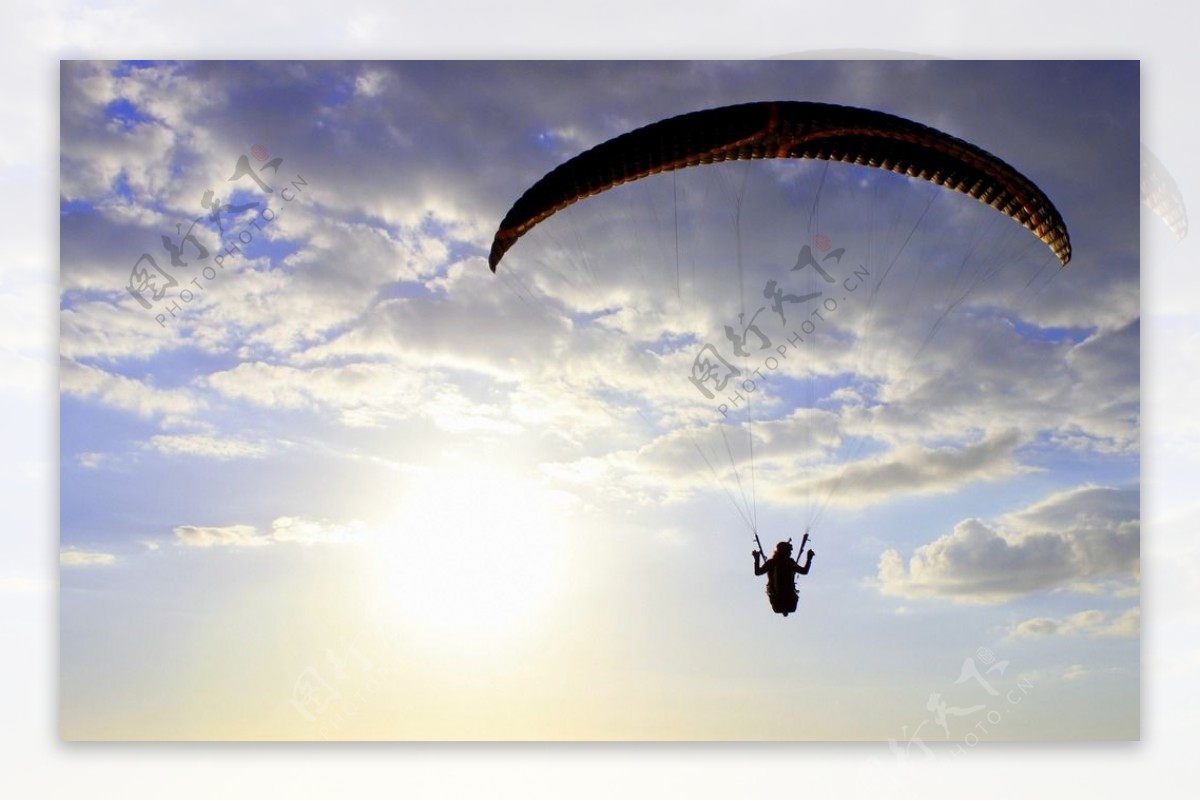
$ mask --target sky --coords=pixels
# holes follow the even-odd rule
[[[333,62],[63,63],[60,82],[61,732],[65,739],[513,739],[890,740],[907,752],[938,740],[1137,739],[1140,729],[1139,223],[1139,71],[1137,62],[778,62],[387,63]],[[968,197],[880,171],[814,162],[740,163],[690,169],[615,189],[552,216],[516,244],[493,277],[485,261],[498,221],[524,189],[563,160],[623,132],[681,112],[762,99],[816,101],[873,108],[921,122],[985,148],[1037,182],[1067,220],[1075,255],[1065,271],[1032,234]],[[730,351],[723,329],[763,305],[766,282],[803,294],[821,289],[816,271],[792,270],[806,244],[834,260],[843,295],[798,346],[768,307],[761,329],[773,344],[735,364],[770,373],[728,417],[686,379],[702,346]],[[795,618],[772,615],[750,562],[754,528],[767,546],[810,530],[816,555]],[[149,310],[127,289],[134,268],[178,280]],[[213,226],[204,202],[248,207]],[[188,265],[172,266],[165,236]]]

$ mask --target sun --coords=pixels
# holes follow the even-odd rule
[[[496,469],[477,465],[464,465],[451,469],[423,470],[402,494],[400,508],[394,519],[377,531],[372,558],[377,559],[376,574],[383,583],[387,606],[407,624],[449,636],[504,636],[534,622],[548,612],[561,579],[566,531],[563,516],[564,497],[530,481],[513,478]]]

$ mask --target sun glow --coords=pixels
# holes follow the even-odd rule
[[[378,532],[376,555],[389,606],[407,622],[451,637],[468,634],[474,637],[509,634],[545,614],[559,584],[567,533],[561,514],[566,499],[531,482],[516,480],[492,469],[473,465],[425,473],[406,489],[398,515]]]

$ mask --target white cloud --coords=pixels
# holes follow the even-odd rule
[[[973,482],[995,480],[1011,476],[1023,470],[1012,453],[1018,444],[1017,432],[1007,431],[990,435],[982,440],[959,448],[929,448],[914,444],[901,446],[876,457],[845,464],[823,474],[788,486],[780,491],[776,497],[830,497],[833,503],[855,506],[875,504],[899,494],[937,494],[950,492]]]
[[[840,443],[837,416],[822,410],[800,409],[784,418],[747,425],[735,423],[673,429],[652,438],[649,442],[567,462],[544,464],[545,473],[575,486],[604,487],[604,491],[622,499],[655,504],[683,499],[700,490],[711,488],[715,482],[736,492],[739,482],[750,482],[751,466],[763,485],[758,490],[763,498],[775,497],[767,488],[766,476],[774,482],[793,475],[811,460],[818,459]],[[754,447],[752,458],[749,445],[752,428]],[[601,419],[612,429],[612,418]]]
[[[102,64],[71,65],[63,84],[63,192],[103,209],[94,215],[68,213],[63,226],[63,392],[172,423],[145,448],[217,458],[257,458],[270,446],[238,435],[180,434],[172,429],[225,400],[227,418],[284,410],[311,412],[349,428],[431,423],[422,444],[476,436],[523,439],[557,478],[589,481],[632,499],[678,498],[714,483],[689,434],[714,419],[714,408],[686,381],[697,347],[708,340],[727,348],[721,331],[736,320],[740,302],[762,303],[765,279],[789,279],[801,238],[794,220],[810,210],[807,179],[823,174],[820,222],[826,233],[872,259],[898,245],[885,229],[866,246],[863,199],[875,194],[900,223],[916,222],[924,195],[908,193],[890,207],[888,192],[913,185],[900,180],[863,193],[863,170],[777,161],[752,171],[744,204],[735,200],[742,165],[688,170],[572,206],[525,236],[493,277],[479,254],[520,189],[564,158],[625,129],[689,107],[679,87],[697,87],[692,65],[589,65],[581,76],[598,96],[582,111],[553,69],[516,63],[497,71],[453,64],[418,76],[404,64],[266,63],[246,66],[211,62],[128,70]],[[1110,264],[1073,266],[1035,295],[998,250],[999,273],[931,257],[985,240],[999,215],[969,199],[944,192],[878,298],[850,295],[803,350],[796,348],[755,395],[754,451],[763,496],[784,506],[838,487],[830,502],[867,505],[903,494],[938,494],[1020,473],[1020,447],[1033,443],[1126,456],[1137,449],[1137,269],[1124,255]],[[253,142],[254,136],[310,181],[302,202],[288,205],[260,236],[280,254],[237,260],[166,330],[149,321],[122,289],[121,265],[200,209],[197,201]],[[825,91],[877,101],[889,69],[751,65],[765,86],[790,87],[798,70],[831,69]],[[733,435],[732,456],[710,436],[722,482],[748,462],[747,431],[736,424],[706,431]],[[443,98],[451,85],[458,109],[491,108],[489,136],[481,139],[469,113],[448,126]],[[812,399],[820,408],[795,411],[807,379],[852,383]],[[154,120],[114,127],[104,109],[121,98]],[[846,464],[836,449],[856,437],[887,450]],[[960,279],[978,286],[956,313],[940,319],[961,289]],[[140,381],[83,363],[133,363]],[[526,90],[498,108],[495,89],[515,81]],[[189,372],[187,389],[161,389],[160,369],[174,383],[181,367]],[[1031,323],[1080,326],[1070,336],[1030,330]],[[115,198],[115,180],[125,173],[133,199]],[[1012,225],[1012,248],[1037,245]],[[619,88],[635,76],[642,90],[635,99]],[[260,87],[253,108],[231,101]],[[1103,148],[1091,137],[1083,150],[1097,159]],[[781,327],[768,329],[776,347],[788,337]],[[941,106],[917,101],[934,121]],[[287,129],[287,148],[269,135]]]
[[[1082,664],[1072,664],[1063,674],[1063,680],[1074,680],[1088,675],[1091,671],[1083,666]]]
[[[60,552],[60,565],[67,567],[84,567],[113,565],[116,561],[116,557],[112,554],[101,552],[89,552],[68,548]]]
[[[180,454],[227,460],[246,458],[260,458],[268,454],[268,447],[261,443],[254,443],[234,438],[222,438],[198,434],[196,435],[155,435],[146,443],[146,447],[164,454]]]
[[[1020,638],[1041,638],[1055,636],[1114,637],[1134,637],[1140,633],[1140,607],[1134,607],[1114,617],[1099,610],[1086,610],[1062,619],[1039,617],[1023,621],[1012,626],[1009,632],[1009,637]]]
[[[876,354],[873,361],[856,366],[859,372],[870,367],[883,379],[879,405],[848,408],[846,415],[847,432],[901,441],[914,438],[961,437],[964,431],[992,429],[999,424],[1019,431],[1025,441],[1045,433],[1056,443],[1075,450],[1117,454],[1137,453],[1139,430],[1138,354],[1141,334],[1136,320],[1116,329],[1099,330],[1075,344],[1059,335],[1029,336],[1018,329],[1009,317],[992,313],[949,320],[932,344],[910,367],[906,358]],[[903,334],[888,349],[895,348],[904,354],[911,344]]]
[[[220,527],[183,525],[174,528],[173,532],[176,544],[183,547],[198,548],[221,547],[256,547],[270,544],[270,538],[260,534],[254,526],[246,525],[233,525]]]
[[[108,455],[95,452],[84,452],[76,455],[76,460],[79,465],[86,469],[97,469],[110,459]]]
[[[355,89],[356,93],[366,97],[374,97],[380,93],[387,76],[385,72],[376,70],[367,70],[357,76],[355,80]]]
[[[60,361],[60,389],[64,394],[93,399],[106,406],[134,413],[141,417],[166,416],[179,417],[194,414],[203,408],[203,404],[188,391],[179,389],[164,390],[156,388],[144,382],[64,359]]]
[[[1078,585],[1106,578],[1129,584],[1138,578],[1140,536],[1138,491],[1088,486],[1055,494],[1025,509],[1009,514],[990,524],[977,519],[962,520],[952,532],[917,548],[906,564],[896,549],[882,553],[877,573],[878,587],[883,594],[907,598],[940,597],[962,602],[995,603],[1040,591],[1076,589]]]
[[[67,199],[103,196],[120,180],[142,196],[152,196],[161,191],[170,179],[170,159],[177,139],[174,131],[154,120],[127,127],[117,124],[98,125],[86,134],[64,137],[62,157],[64,163],[62,191]],[[140,206],[113,206],[118,215],[123,208],[136,215]],[[98,123],[103,115],[98,113],[94,118]],[[66,118],[64,125],[69,126],[72,120]]]
[[[490,235],[490,223],[529,170],[493,156],[518,144],[510,140],[477,143],[468,126],[448,128],[433,118],[403,116],[398,109],[429,106],[437,84],[416,80],[400,66],[262,65],[250,71],[256,80],[307,86],[317,77],[349,80],[358,93],[337,107],[320,136],[296,138],[284,161],[305,171],[322,209],[290,206],[263,236],[285,238],[294,245],[290,255],[225,274],[187,314],[192,330],[146,331],[124,305],[81,303],[64,313],[64,353],[79,357],[142,358],[188,343],[217,354],[235,349],[242,364],[207,376],[211,388],[266,408],[319,409],[348,426],[377,426],[422,413],[445,432],[514,435],[538,424],[586,446],[588,437],[612,438],[615,417],[596,413],[613,396],[627,398],[675,428],[713,414],[686,381],[692,349],[653,353],[645,345],[665,333],[717,339],[734,310],[727,224],[708,226],[733,208],[714,173],[680,172],[680,211],[691,224],[683,246],[689,272],[699,268],[696,284],[680,290],[670,250],[659,215],[665,196],[650,189],[623,214],[595,213],[598,204],[581,204],[523,240],[499,277],[490,276],[480,258],[458,253]],[[881,301],[868,314],[860,298],[832,319],[821,346],[781,367],[780,377],[877,367],[889,390],[924,377],[909,396],[891,390],[886,408],[862,407],[844,414],[849,430],[907,448],[827,477],[802,473],[791,489],[860,481],[863,491],[839,493],[836,499],[864,500],[894,491],[945,492],[956,457],[965,468],[964,480],[1010,475],[1018,468],[1013,457],[966,444],[958,454],[921,453],[911,442],[923,436],[968,443],[997,425],[1020,427],[1023,439],[1050,426],[1073,448],[1102,436],[1124,447],[1137,438],[1110,418],[1125,411],[1093,402],[1115,377],[1087,370],[1082,356],[1077,376],[1057,368],[1070,344],[1025,343],[1009,324],[950,321],[921,364],[909,372],[904,359],[928,327],[896,324],[908,311]],[[247,144],[224,140],[234,111],[242,131],[245,110],[228,107],[231,66],[211,63],[184,70],[166,66],[117,76],[94,64],[77,68],[86,84],[71,96],[64,135],[84,153],[95,139],[126,169],[155,168],[168,145],[175,159],[204,157],[205,169],[188,170],[168,187],[138,185],[137,192],[187,209],[206,180]],[[655,103],[581,118],[562,107],[544,109],[544,138],[564,153],[548,153],[547,164],[648,116]],[[129,135],[94,130],[106,104],[121,96],[189,137],[138,156],[116,147]],[[795,259],[795,238],[769,236],[793,210],[768,204],[743,220],[745,244],[764,243],[747,265],[750,287]],[[328,109],[328,93],[303,90],[280,108],[269,97],[252,118],[267,123]],[[484,148],[477,158],[501,174],[484,185],[461,155],[464,142]],[[664,67],[644,72],[662,98],[686,74]],[[784,420],[788,406],[773,386],[763,388],[759,413]],[[396,193],[373,164],[399,158],[404,193]],[[773,163],[778,173],[759,190],[764,201],[796,175]],[[1104,384],[1076,397],[1063,388],[1086,373]],[[463,370],[492,380],[485,399],[466,385],[479,379],[447,372]],[[83,286],[114,287],[99,263]],[[63,240],[90,245],[96,239],[80,229]],[[85,270],[74,263],[64,267],[64,286]],[[93,188],[100,196],[111,191],[111,170]],[[353,121],[379,135],[357,142]],[[427,142],[420,159],[406,158],[408,146]],[[488,95],[487,79],[460,90]],[[981,384],[1012,388],[1004,394],[978,391]],[[529,73],[526,81],[541,85],[549,76]],[[869,358],[873,339],[883,359]],[[618,422],[629,436],[637,427]],[[835,397],[852,401],[853,389]],[[785,482],[796,472],[782,467]]]
[[[60,312],[60,352],[63,357],[76,361],[100,359],[147,359],[162,351],[176,349],[186,344],[199,345],[196,340],[184,340],[177,326],[162,327],[154,320],[153,312],[141,309],[132,298],[127,295],[114,303],[106,301],[78,302]],[[124,293],[123,287],[127,277],[115,273],[98,280],[107,280],[110,284],[103,289]]]
[[[340,525],[294,517],[279,517],[274,520],[269,531],[261,532],[254,526],[241,524],[220,527],[183,525],[173,528],[175,544],[182,547],[197,548],[237,548],[260,547],[283,543],[306,545],[325,544],[353,544],[362,540],[363,528],[361,523],[355,522]]]
[[[211,374],[205,382],[226,397],[277,410],[329,410],[345,425],[354,427],[379,425],[388,420],[397,420],[416,415],[443,389],[429,377],[414,371],[399,370],[386,363],[371,362],[303,368],[249,361],[229,370]]]
[[[331,524],[327,522],[290,517],[281,517],[273,520],[271,530],[268,535],[273,542],[280,543],[294,543],[303,545],[326,544],[353,544],[361,541],[363,536],[363,525],[357,521],[340,525]]]

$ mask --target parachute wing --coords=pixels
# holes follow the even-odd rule
[[[1143,202],[1163,220],[1179,241],[1185,238],[1188,230],[1188,218],[1182,196],[1175,181],[1162,163],[1146,146],[1141,145],[1141,197]]]
[[[721,161],[770,158],[809,158],[865,165],[919,178],[966,194],[992,206],[1030,230],[1048,246],[1064,267],[1070,259],[1071,249],[1066,225],[1046,194],[1014,168],[980,148],[929,127],[877,111],[813,102],[778,101],[750,103],[700,111],[663,120],[611,139],[563,163],[534,184],[517,200],[498,227],[488,262],[494,273],[503,256],[523,234],[556,212],[588,196],[657,173]]]

